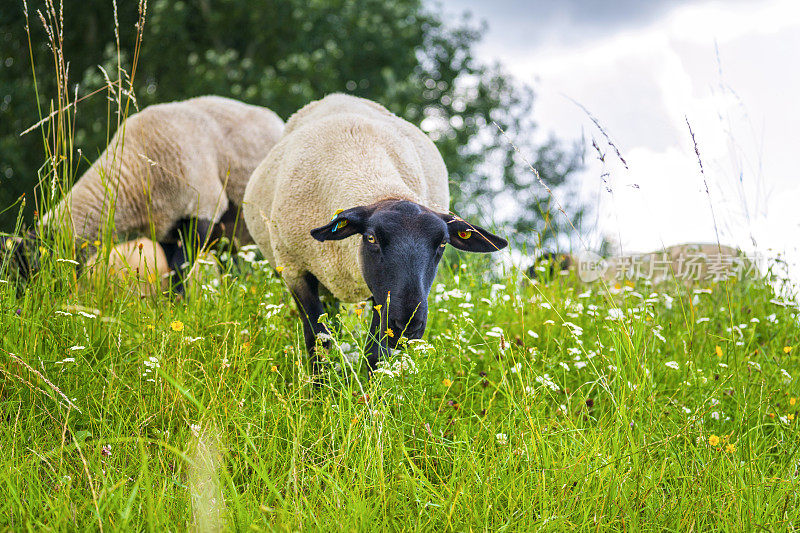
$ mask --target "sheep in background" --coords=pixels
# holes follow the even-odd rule
[[[648,280],[655,284],[679,282],[686,286],[722,281],[732,277],[758,276],[759,272],[755,263],[745,256],[741,250],[728,246],[709,243],[686,243],[647,253],[622,255],[604,258],[589,252],[579,253],[576,258],[568,254],[544,254],[528,271],[531,278],[538,277],[537,268],[550,268],[551,278],[557,266],[562,271],[576,269],[581,282],[590,283],[600,280],[610,283],[621,283],[643,279]]]
[[[158,243],[146,238],[142,238],[115,245],[109,252],[107,266],[109,279],[117,282],[123,287],[135,286],[140,296],[149,296],[160,293],[169,289],[169,280],[171,272],[167,263],[167,257],[163,249]],[[87,260],[87,266],[88,276],[90,280],[97,275],[98,269],[103,269],[102,253],[97,253]]]
[[[427,322],[427,297],[446,244],[472,252],[492,252],[507,246],[507,241],[446,212],[449,205],[448,174],[438,149],[422,131],[372,101],[336,93],[303,107],[288,120],[284,137],[255,170],[246,189],[243,210],[248,229],[270,264],[281,271],[302,315],[306,348],[313,356],[317,335],[328,331],[318,320],[324,311],[318,292],[324,286],[340,301],[354,302],[372,298],[374,306],[367,349],[369,366],[374,369],[379,359],[403,337],[421,338]]]
[[[188,259],[187,248],[197,251],[204,243],[225,233],[232,237],[233,226],[237,226],[237,236],[246,243],[252,240],[238,214],[250,174],[281,137],[284,122],[274,113],[267,109],[216,96],[205,96],[184,101],[154,105],[128,117],[115,134],[108,147],[67,193],[64,199],[43,217],[43,225],[68,224],[77,244],[92,243],[111,229],[114,236],[128,238],[154,236],[165,252],[169,269],[180,273]],[[179,278],[175,286],[177,293],[184,290]]]
[[[86,263],[89,282],[97,275],[98,269],[107,268],[108,278],[119,288],[125,289],[134,286],[141,298],[169,291],[172,272],[169,267],[167,257],[160,244],[144,237],[114,245],[108,254],[108,263],[103,263],[103,253],[95,253]],[[219,269],[210,251],[202,251],[182,282],[188,287],[200,282],[210,276],[219,276]]]

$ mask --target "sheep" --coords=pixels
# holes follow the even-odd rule
[[[154,105],[128,117],[119,128],[106,149],[57,205],[43,217],[43,226],[67,223],[77,244],[91,243],[108,232],[123,238],[152,237],[163,247],[170,269],[180,273],[187,258],[187,247],[196,250],[209,240],[238,227],[237,235],[244,243],[253,242],[239,216],[247,181],[252,171],[278,141],[283,131],[283,121],[268,109],[217,96],[204,96],[183,101]],[[175,290],[182,293],[183,286],[178,275]]]
[[[545,254],[529,271],[529,275],[533,278],[538,276],[537,267],[541,267],[545,262],[556,260],[562,272],[575,267],[581,281],[589,283],[599,280],[612,283],[646,279],[655,284],[679,282],[688,287],[693,285],[725,280],[731,277],[740,277],[753,274],[758,275],[757,266],[738,249],[725,245],[706,243],[686,243],[670,246],[654,252],[639,254],[628,254],[607,258],[603,258],[593,253],[582,253],[576,258],[566,254],[559,255]],[[552,278],[554,265],[550,264],[550,273]]]
[[[427,297],[446,244],[470,252],[492,252],[506,247],[507,241],[448,212],[449,201],[448,178],[445,164],[434,144],[423,132],[375,102],[342,94],[331,94],[298,110],[287,122],[283,138],[253,172],[245,192],[243,210],[247,228],[269,263],[281,273],[301,313],[306,348],[315,367],[319,361],[314,351],[318,334],[330,334],[318,320],[324,311],[318,292],[323,287],[342,302],[374,301],[367,349],[369,369],[373,369],[389,348],[395,348],[401,336],[415,340],[423,335],[427,320]],[[359,233],[361,239],[347,239]]]
[[[103,261],[104,255],[98,252],[87,261],[88,278],[90,282],[99,269],[106,268],[109,277],[119,289],[134,286],[141,297],[153,296],[169,290],[169,284],[172,273],[168,265],[167,257],[161,245],[147,238],[140,238],[114,245],[108,254],[107,263]],[[217,265],[210,256],[210,251],[201,251],[197,260],[183,281],[186,286],[203,281],[209,276],[219,276]]]
[[[115,245],[110,251],[108,256],[107,271],[110,279],[114,280],[124,287],[135,285],[139,295],[143,297],[160,293],[169,289],[169,279],[171,272],[167,263],[167,257],[162,247],[158,243],[146,238],[140,238],[135,240],[125,242]],[[97,274],[97,270],[103,268],[102,253],[96,253],[87,262],[88,275],[90,279]]]

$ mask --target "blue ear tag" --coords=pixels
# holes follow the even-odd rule
[[[335,225],[331,231],[333,233],[345,226],[347,225],[347,220],[341,220],[336,226]],[[343,211],[342,209],[338,209],[334,214],[331,220],[335,220],[339,214]]]

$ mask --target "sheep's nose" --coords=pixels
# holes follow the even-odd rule
[[[403,320],[404,319],[391,318],[389,321],[389,326],[394,334],[398,336],[402,335],[410,339],[420,338],[424,332],[425,326],[425,322],[422,318],[413,317]]]

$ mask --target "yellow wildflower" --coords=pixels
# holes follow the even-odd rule
[[[452,381],[449,379],[446,378],[442,380],[442,385],[446,386],[444,387],[448,387],[452,386]]]
[[[716,446],[719,444],[720,440],[720,438],[719,437],[715,435],[711,435],[708,440],[709,444],[712,446]]]
[[[715,348],[715,352],[717,356],[721,358],[723,356],[723,352],[721,347],[718,344]]]
[[[277,266],[276,269],[277,273],[280,274],[283,272],[284,268],[283,266]]]
[[[725,449],[726,452],[729,453],[733,453],[736,451],[736,447],[735,444],[728,444]]]
[[[389,337],[394,337],[394,333],[392,329],[391,328],[387,328],[386,333]]]
[[[793,421],[795,419],[795,415],[792,413],[791,413],[787,415],[787,419],[790,421]]]
[[[795,405],[797,400],[796,399],[795,397],[791,397],[789,401],[790,406],[794,406]]]
[[[86,249],[88,247],[88,243],[89,242],[85,241],[81,244],[80,248],[82,249]]]
[[[376,305],[374,305],[373,308],[375,310],[380,311],[380,310],[382,307],[381,303]]]
[[[357,308],[353,310],[358,317],[361,317],[363,310],[362,308]]]
[[[147,324],[144,329],[153,330],[155,329],[154,325],[150,324]]]
[[[271,372],[277,372],[278,369],[277,368],[275,365],[272,365],[271,368]]]
[[[99,247],[101,243],[99,240],[95,240],[93,244],[94,244],[95,247]]]
[[[174,321],[172,322],[171,322],[170,326],[172,330],[178,332],[183,331],[184,327],[184,324],[180,321]]]
[[[783,349],[783,350],[785,354],[789,354],[792,351],[793,347],[789,346],[785,346]]]

